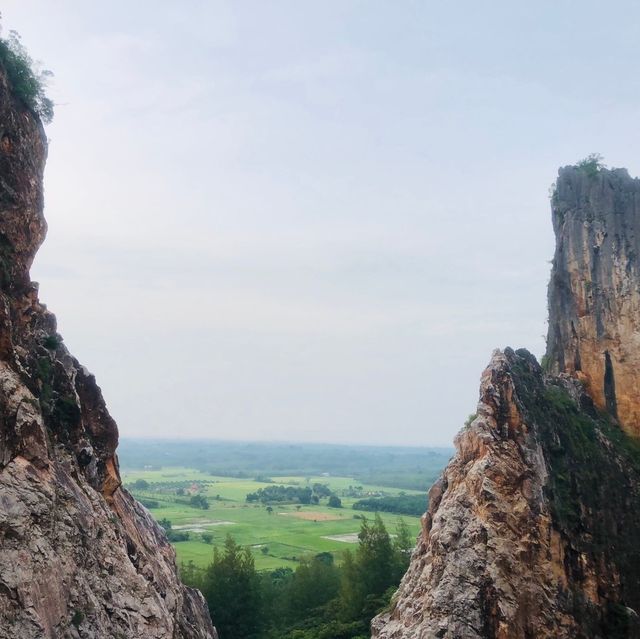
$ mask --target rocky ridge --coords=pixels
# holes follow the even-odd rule
[[[216,635],[201,593],[182,585],[177,575],[175,555],[162,530],[121,485],[116,452],[119,431],[110,416],[95,378],[69,353],[56,330],[56,319],[38,299],[38,286],[29,279],[30,265],[47,232],[43,212],[43,173],[48,144],[40,120],[17,98],[0,64],[0,639],[95,638],[215,639]]]
[[[636,298],[638,285],[635,229],[640,219],[635,203],[639,184],[624,172],[572,167],[561,169],[553,202],[557,249],[549,291],[550,309],[549,350],[544,370],[526,350],[496,351],[482,377],[476,418],[456,436],[456,454],[429,494],[429,506],[411,563],[388,612],[373,620],[372,636],[381,639],[545,639],[579,639],[640,637],[640,551],[636,543],[640,527],[640,442],[627,433],[638,433],[633,362],[640,354],[633,346],[638,340]],[[588,291],[580,279],[588,270],[595,285]]]

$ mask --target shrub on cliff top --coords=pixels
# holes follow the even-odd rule
[[[601,169],[606,168],[603,162],[603,157],[598,153],[592,153],[576,164],[577,167],[587,174],[588,177],[594,177]]]
[[[37,115],[47,124],[53,120],[54,104],[52,100],[46,96],[46,89],[49,78],[53,75],[51,71],[40,69],[39,64],[33,61],[21,41],[19,34],[14,31],[9,31],[8,38],[0,37],[0,61],[6,72],[10,83],[16,96],[33,112]]]

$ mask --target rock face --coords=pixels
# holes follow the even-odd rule
[[[379,639],[577,639],[640,638],[640,449],[637,399],[640,393],[640,334],[638,257],[640,184],[621,170],[562,168],[552,206],[557,246],[549,292],[550,320],[546,374],[528,351],[496,351],[482,376],[477,416],[456,438],[456,453],[440,480],[431,488],[429,509],[422,519],[422,530],[409,567],[389,610],[372,621],[372,635]]]
[[[108,412],[94,377],[69,354],[56,331],[56,319],[38,299],[37,285],[30,281],[29,268],[47,230],[43,212],[42,176],[47,150],[46,138],[40,122],[16,97],[0,64],[0,639],[95,638],[215,639],[216,635],[200,592],[182,586],[177,575],[175,555],[162,530],[121,485],[116,452],[118,429]]]
[[[640,552],[636,543],[640,524],[640,451],[613,425],[599,415],[579,382],[566,377],[545,380],[536,359],[526,351],[496,351],[482,378],[477,418],[456,437],[456,455],[430,493],[430,503],[418,544],[390,612],[373,620],[373,636],[382,639],[465,639],[496,638],[500,639],[640,637],[640,622],[634,610],[640,610]]]
[[[598,407],[617,417],[625,430],[636,437],[640,435],[640,180],[631,178],[625,169],[610,170],[593,168],[567,167],[561,169],[552,200],[553,223],[557,241],[549,290],[549,326],[547,355],[552,373],[567,372],[583,380]]]

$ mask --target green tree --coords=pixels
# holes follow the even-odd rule
[[[576,166],[580,169],[589,177],[593,177],[597,175],[601,169],[606,168],[604,164],[602,155],[598,153],[591,153],[584,159],[578,162]]]
[[[166,531],[167,531],[171,530],[172,526],[172,522],[166,518],[164,518],[160,520],[159,519],[158,524]]]
[[[190,498],[189,505],[195,508],[209,509],[209,503],[205,496],[199,495],[195,495]]]
[[[253,556],[248,548],[239,546],[230,535],[226,537],[223,553],[214,548],[213,562],[207,570],[203,582],[202,590],[208,604],[210,612],[222,639],[244,639],[254,637],[259,630],[261,617],[261,602],[260,579],[255,569]]]
[[[393,541],[394,559],[394,581],[399,582],[408,568],[412,551],[415,545],[415,541],[406,523],[403,519],[399,519],[396,526],[396,535]]]
[[[334,508],[342,508],[342,504],[341,499],[337,496],[333,494],[331,496],[330,494],[327,504],[328,506]]]
[[[396,555],[389,535],[379,514],[376,513],[373,523],[363,519],[359,536],[359,544],[354,557],[349,552],[344,556],[341,594],[343,601],[343,619],[369,619],[386,604],[385,593],[397,583]]]
[[[194,564],[193,560],[190,560],[186,563],[182,562],[180,566],[180,575],[181,579],[185,584],[195,588],[201,589],[204,575],[204,570],[198,567]]]
[[[303,559],[294,574],[289,591],[290,618],[297,619],[303,618],[311,611],[325,604],[337,596],[340,588],[340,578],[338,570],[335,566],[333,556],[329,553],[321,553],[310,559]]]
[[[343,553],[342,562],[342,569],[340,595],[340,616],[343,620],[356,619],[360,618],[366,593],[360,580],[360,572],[356,557],[351,550],[347,550]]]
[[[357,557],[364,584],[368,594],[380,595],[393,583],[392,574],[394,555],[390,537],[379,514],[377,512],[371,525],[366,519],[361,526],[361,530],[358,536],[360,542],[357,552]]]
[[[293,570],[281,567],[271,572],[260,573],[262,616],[265,627],[270,629],[263,635],[275,639],[280,639],[281,635],[280,629],[285,627],[289,620],[289,591],[291,582],[293,578]]]
[[[46,96],[46,90],[47,84],[53,74],[49,71],[40,69],[38,64],[32,60],[22,42],[19,34],[15,31],[9,31],[8,37],[0,39],[0,64],[4,67],[14,93],[24,104],[28,108],[46,123],[52,122],[54,111],[54,102]]]

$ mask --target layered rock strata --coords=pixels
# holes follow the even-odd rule
[[[46,137],[39,119],[16,97],[0,64],[0,639],[91,638],[215,639],[216,635],[200,592],[184,587],[177,576],[175,554],[161,529],[121,485],[116,452],[118,432],[93,376],[70,355],[56,330],[55,318],[38,299],[38,286],[29,279],[29,268],[47,230],[43,212],[43,172],[47,151]]]

